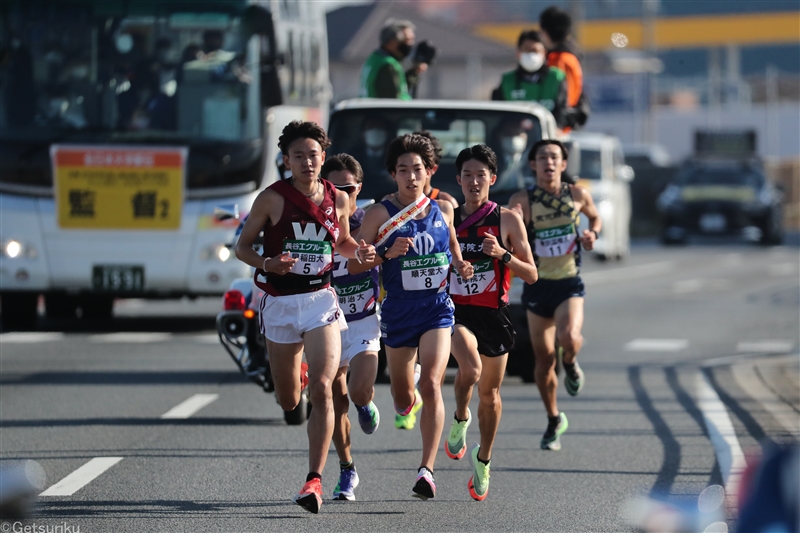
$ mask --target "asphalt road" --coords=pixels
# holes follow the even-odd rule
[[[721,244],[697,243],[677,249],[637,242],[629,259],[605,264],[587,259],[584,269],[587,291],[584,351],[579,355],[588,383],[576,399],[559,390],[559,404],[571,423],[560,452],[544,452],[537,447],[547,422],[536,387],[509,376],[502,389],[504,412],[492,461],[491,490],[485,502],[473,502],[466,489],[471,470],[468,460],[453,461],[440,452],[435,469],[437,497],[425,503],[410,497],[421,447],[419,432],[394,429],[389,385],[376,385],[376,402],[384,418],[377,433],[367,437],[354,424],[353,455],[361,478],[356,502],[326,502],[317,516],[307,513],[289,501],[301,486],[307,470],[305,426],[287,427],[275,399],[244,380],[219,346],[212,328],[218,300],[172,303],[118,302],[115,321],[106,325],[41,320],[42,333],[0,333],[0,462],[6,466],[22,459],[37,460],[48,478],[31,518],[21,523],[2,522],[3,533],[29,525],[81,532],[123,531],[631,531],[620,511],[631,496],[664,494],[672,502],[691,504],[706,486],[720,484],[734,490],[742,454],[758,451],[764,442],[797,443],[800,438],[800,365],[797,354],[800,325],[800,253],[796,246],[771,248],[728,242]],[[339,474],[332,449],[322,483],[328,498]],[[161,417],[192,397],[198,410],[186,418]],[[71,495],[59,495],[63,482],[85,474]],[[447,413],[454,409],[452,385],[444,387]],[[729,505],[728,527],[735,530],[734,507]],[[477,440],[477,425],[471,426],[470,441]]]

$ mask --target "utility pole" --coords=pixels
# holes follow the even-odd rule
[[[660,6],[660,0],[642,0],[642,16],[643,46],[648,61],[655,57],[657,48],[655,36],[656,19]],[[656,104],[654,96],[655,74],[649,67],[643,74],[638,74],[645,77],[645,86],[646,96],[645,100],[646,110],[644,114],[644,125],[643,130],[645,141],[649,143],[657,142],[656,108]]]

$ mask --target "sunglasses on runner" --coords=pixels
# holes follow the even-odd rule
[[[335,185],[335,189],[341,190],[345,192],[349,195],[353,193],[357,189],[358,185],[350,184],[347,184],[343,185]]]

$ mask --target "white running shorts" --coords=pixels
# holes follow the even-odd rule
[[[302,335],[308,331],[338,322],[340,330],[346,330],[348,326],[343,314],[338,305],[338,298],[333,288],[326,288],[315,292],[292,295],[280,296],[264,295],[260,305],[260,329],[267,339],[275,343],[284,344],[298,343],[303,341]]]
[[[378,313],[363,318],[359,320],[348,323],[348,329],[342,332],[342,348],[339,368],[348,366],[353,357],[365,351],[373,352],[377,353],[380,348],[380,326]]]

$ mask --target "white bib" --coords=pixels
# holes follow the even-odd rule
[[[577,236],[575,232],[573,223],[568,225],[544,229],[539,229],[535,230],[535,253],[540,257],[556,257],[566,255],[571,253],[575,250]]]
[[[333,257],[331,243],[326,241],[287,240],[283,244],[283,252],[289,252],[292,258],[298,259],[291,269],[291,273],[308,276],[318,276],[327,269],[331,265]]]
[[[425,290],[436,289],[443,290],[446,283],[449,267],[449,262],[446,254],[441,252],[428,255],[407,258],[403,257],[399,258],[401,265],[403,290]]]
[[[478,261],[472,262],[474,270],[474,276],[469,280],[465,280],[453,269],[451,270],[450,285],[450,294],[464,296],[472,296],[492,290],[496,290],[495,276],[495,272],[492,259]]]
[[[371,277],[367,277],[361,281],[349,285],[337,286],[336,290],[339,298],[339,305],[345,315],[353,315],[365,311],[370,310],[375,306],[374,291]]]

